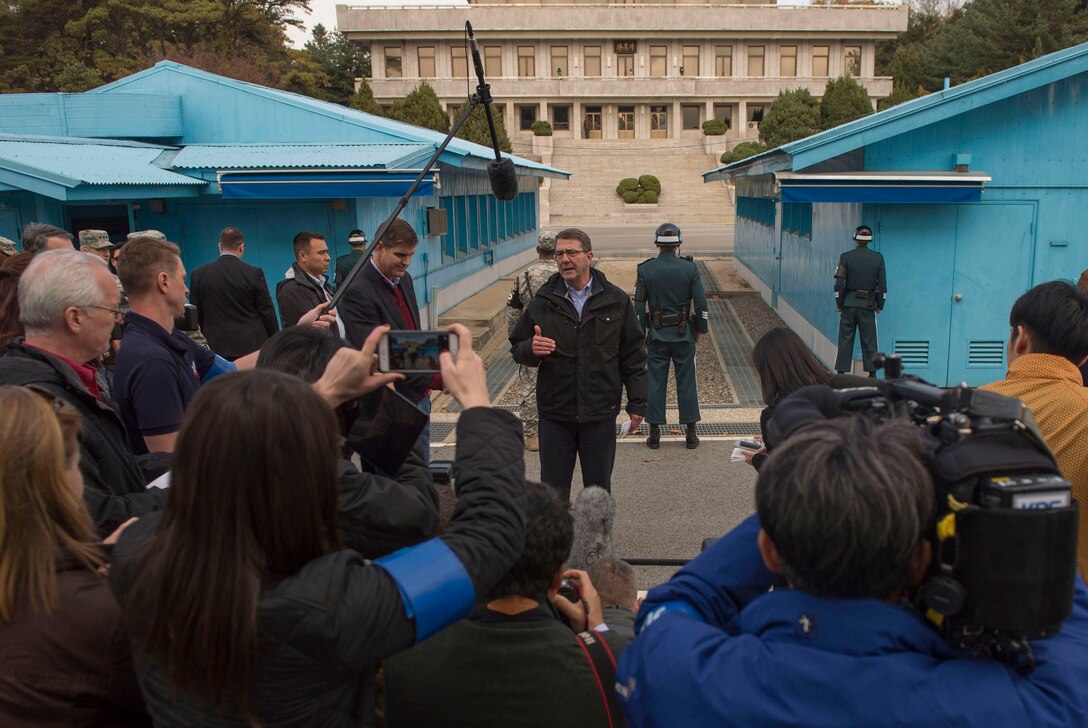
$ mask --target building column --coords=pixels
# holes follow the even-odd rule
[[[735,138],[742,140],[745,139],[748,133],[747,124],[747,104],[745,100],[741,99],[738,103],[738,117],[735,121],[734,126],[735,134]]]
[[[669,131],[668,138],[672,139],[676,139],[680,138],[683,124],[682,121],[682,113],[681,102],[677,100],[671,103],[669,123]]]

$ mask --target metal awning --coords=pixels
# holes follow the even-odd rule
[[[387,197],[400,197],[405,193],[420,170],[377,171],[371,170],[302,170],[280,171],[272,170],[221,172],[217,175],[223,199],[293,199]],[[430,172],[422,181],[414,195],[431,195],[437,183],[437,172]]]
[[[775,177],[783,203],[894,203],[941,204],[979,202],[984,185],[993,178],[981,172],[916,171],[860,171],[856,172],[818,173],[776,172]]]

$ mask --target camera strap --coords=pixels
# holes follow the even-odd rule
[[[615,690],[616,676],[616,659],[602,637],[596,632],[586,631],[575,635],[579,646],[585,655],[589,663],[600,690],[604,706],[607,724],[610,728],[623,725],[622,713]]]

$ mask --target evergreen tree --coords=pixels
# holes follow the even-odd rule
[[[362,78],[359,90],[352,95],[349,99],[347,105],[351,108],[378,116],[383,116],[383,112],[380,106],[375,99],[371,88],[366,78]]]
[[[488,147],[492,146],[491,139],[484,109],[481,105],[474,109],[464,124],[455,136]],[[506,131],[502,115],[497,113],[493,110],[492,114],[494,121],[500,149],[505,152],[512,152],[512,147]],[[470,100],[466,99],[466,105]]]
[[[924,95],[928,93],[924,88],[920,87],[913,91],[897,84],[893,88],[892,92],[889,96],[878,101],[878,110],[882,111],[888,108]]]
[[[760,123],[760,140],[769,148],[774,148],[811,135],[819,131],[821,122],[819,101],[806,89],[797,89],[790,91],[781,91]]]
[[[757,154],[767,151],[767,147],[759,142],[746,141],[738,144],[731,150],[725,152],[721,155],[720,160],[722,164],[727,165]]]
[[[434,90],[426,81],[422,81],[419,85],[403,99],[394,103],[387,114],[389,118],[446,133],[450,127],[449,117],[443,109]]]
[[[347,39],[338,31],[327,31],[323,25],[319,24],[313,28],[311,39],[305,44],[303,51],[321,76],[318,87],[310,95],[332,102],[346,105],[354,94],[355,78],[367,78],[370,74],[370,53]]]
[[[867,92],[854,78],[847,76],[843,76],[828,81],[820,105],[821,128],[828,129],[865,116],[873,113],[873,108]]]

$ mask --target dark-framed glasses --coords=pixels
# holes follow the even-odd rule
[[[557,260],[565,257],[572,258],[587,251],[580,249],[575,250],[555,250],[554,256]]]
[[[112,314],[116,323],[124,323],[127,319],[127,313],[121,310],[102,306],[95,305],[89,307],[92,308],[109,312]]]

